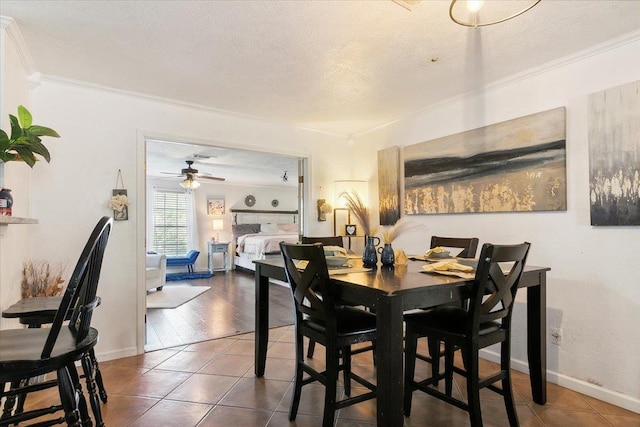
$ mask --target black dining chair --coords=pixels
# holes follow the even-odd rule
[[[410,417],[413,391],[419,390],[467,411],[472,426],[482,426],[482,419],[479,393],[481,388],[487,388],[503,396],[510,426],[518,426],[518,421],[512,391],[510,367],[511,321],[516,293],[530,247],[529,243],[515,245],[483,245],[470,295],[468,308],[444,306],[425,311],[405,315],[406,332],[405,350],[404,413]],[[415,375],[417,339],[425,336],[445,343],[445,372],[417,382]],[[479,350],[494,344],[500,344],[500,366],[499,371],[482,379],[479,375]],[[467,403],[452,397],[453,372],[463,375],[466,379]],[[462,353],[463,369],[454,365],[454,352],[459,349]],[[438,379],[445,379],[445,394],[433,386]],[[505,272],[499,263],[509,263],[509,269]],[[501,381],[501,389],[493,384]]]
[[[282,242],[280,246],[284,261],[286,273],[294,303],[295,319],[296,368],[294,387],[289,416],[290,421],[295,420],[297,413],[303,386],[317,381],[325,386],[323,421],[323,427],[334,427],[335,410],[376,397],[376,386],[351,371],[351,345],[375,340],[377,332],[375,315],[357,308],[341,304],[336,300],[329,275],[322,244],[289,244]],[[305,363],[304,342],[305,337],[325,346],[325,370],[321,372],[309,364]],[[338,373],[343,371],[345,396],[351,396],[351,379],[370,390],[368,392],[337,401],[337,391]]]
[[[113,221],[110,217],[103,217],[96,225],[87,242],[75,267],[54,317],[50,328],[35,328],[0,330],[0,398],[6,398],[0,422],[0,426],[7,426],[63,411],[64,415],[36,425],[51,425],[65,423],[69,426],[92,425],[75,362],[80,361],[86,376],[88,392],[97,427],[103,425],[95,382],[95,365],[91,358],[92,350],[98,340],[98,331],[90,326],[93,312],[100,302],[96,294],[103,258]],[[24,411],[22,407],[14,408],[16,399],[25,399],[29,393],[56,386],[58,390],[61,404]],[[55,374],[55,379],[42,382],[34,382],[30,379],[46,374]],[[69,318],[68,324],[62,324]]]
[[[302,244],[309,244],[320,243],[324,246],[333,246],[344,247],[343,238],[340,236],[313,237],[306,236],[302,236],[301,241]],[[308,345],[307,356],[308,358],[312,358],[314,354],[315,346],[315,341],[310,340]]]
[[[474,258],[477,251],[477,247],[479,242],[479,238],[462,238],[452,237],[432,236],[431,241],[430,248],[441,247],[459,248],[463,250],[455,256],[462,258]]]
[[[432,236],[430,246],[432,249],[437,247],[458,248],[463,249],[456,256],[460,258],[474,258],[476,254],[479,238],[466,238],[452,237]],[[432,374],[435,376],[440,370],[440,359],[445,355],[441,345],[437,340],[430,338],[428,341],[428,355],[418,353],[417,357],[430,363],[432,368]],[[453,304],[465,304],[463,302]],[[435,386],[439,383],[436,381]]]
[[[343,237],[339,236],[316,237],[302,236],[301,241],[302,244],[306,244],[321,243],[325,246],[333,246],[344,247]]]

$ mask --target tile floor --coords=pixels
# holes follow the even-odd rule
[[[293,328],[289,326],[271,330],[266,373],[264,378],[256,378],[253,373],[254,337],[252,333],[150,352],[142,355],[100,363],[109,396],[108,403],[102,406],[106,427],[143,426],[215,427],[292,426],[304,427],[321,426],[321,419],[324,387],[312,384],[304,387],[298,416],[295,422],[288,422],[288,414],[294,365]],[[532,403],[528,376],[514,371],[514,386],[520,425],[524,427],[531,426],[585,427],[594,426],[640,426],[640,415],[622,409],[552,384],[548,385],[548,404],[543,406]],[[432,426],[469,426],[467,414],[463,411],[417,391],[413,398],[412,416],[405,419],[405,427]],[[336,422],[339,427],[375,427],[375,401],[368,401],[339,411]],[[487,427],[508,425],[503,403],[500,396],[485,390],[482,394],[483,421]],[[354,370],[367,378],[376,379],[370,352],[354,356]],[[55,398],[47,391],[39,397],[30,398],[31,405]],[[464,380],[458,376],[454,390],[458,397],[464,388]],[[322,364],[322,347],[318,347],[313,361]],[[424,363],[417,371],[424,373],[430,367]],[[491,369],[491,362],[482,362],[482,369]]]

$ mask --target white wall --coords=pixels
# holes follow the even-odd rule
[[[548,343],[548,366],[551,381],[640,412],[640,268],[640,227],[594,227],[590,226],[587,98],[589,94],[640,79],[640,37],[636,34],[632,39],[574,61],[539,70],[494,87],[485,92],[437,106],[415,116],[358,136],[356,145],[363,164],[375,165],[377,149],[394,145],[405,146],[562,106],[567,107],[567,174],[568,210],[563,212],[516,213],[410,216],[412,220],[426,225],[424,239],[406,236],[393,245],[411,254],[427,249],[431,235],[478,236],[481,242],[504,243],[533,242],[528,264],[552,267],[548,277],[548,328],[563,328],[563,343],[561,347]],[[524,304],[517,304],[515,316],[514,358],[526,362]],[[377,187],[377,181],[373,172],[370,187]],[[527,301],[522,294],[518,300]],[[470,73],[476,72],[471,65]]]
[[[30,109],[29,94],[29,88],[27,78],[27,67],[16,46],[16,38],[19,34],[10,30],[9,26],[11,22],[3,17],[0,30],[0,128],[10,134],[9,114],[17,115],[17,107],[21,104]],[[20,289],[22,262],[29,257],[29,231],[37,225],[9,225],[0,227],[0,276],[0,310],[3,310],[20,299],[21,295]],[[10,162],[0,167],[0,187],[10,188],[14,199],[13,216],[20,217],[32,217],[30,192],[31,184],[31,169],[23,162]],[[1,328],[15,327],[19,325],[18,320],[1,318],[0,323]],[[38,116],[34,115],[35,124],[47,125]],[[36,168],[46,167],[46,162],[37,163]]]
[[[310,158],[311,180],[322,183],[322,172],[316,181],[315,171],[324,171],[324,164],[333,164],[337,170],[344,169],[348,159],[332,157],[341,150],[344,138],[217,113],[207,110],[94,88],[45,79],[32,93],[34,116],[59,132],[62,137],[49,145],[52,157],[51,163],[33,171],[33,215],[40,219],[40,224],[29,237],[33,256],[64,258],[74,263],[89,232],[100,216],[112,214],[105,205],[115,184],[117,171],[121,168],[130,201],[129,220],[115,223],[105,257],[100,287],[103,302],[94,319],[101,336],[97,351],[100,358],[115,358],[141,351],[144,340],[143,316],[144,310],[144,246],[145,224],[144,137],[166,138],[197,143],[273,152]]]

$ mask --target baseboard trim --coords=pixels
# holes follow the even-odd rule
[[[100,361],[105,361],[123,358],[137,355],[137,347],[130,347],[128,348],[120,349],[108,352],[96,352],[96,358]]]
[[[554,371],[547,370],[547,381],[572,390],[636,413],[640,414],[640,399],[635,398],[618,392],[601,387],[585,381],[567,376]],[[512,368],[523,373],[529,374],[528,362],[512,358],[511,363]],[[498,353],[486,350],[480,350],[480,356],[485,359],[499,364],[500,357]]]

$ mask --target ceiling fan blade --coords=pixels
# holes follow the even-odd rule
[[[208,176],[204,176],[200,175],[199,174],[198,179],[210,180],[219,181],[224,181],[227,179],[220,177]]]

